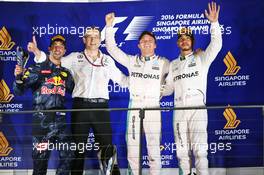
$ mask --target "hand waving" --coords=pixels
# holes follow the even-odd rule
[[[214,2],[210,2],[212,3],[208,3],[208,8],[209,14],[206,9],[205,11],[205,15],[210,22],[217,22],[218,20],[220,10],[220,6],[219,5],[217,6],[218,5]]]

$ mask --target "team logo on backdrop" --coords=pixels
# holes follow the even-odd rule
[[[5,26],[4,25],[0,31],[0,60],[3,61],[16,61],[16,52],[13,48],[16,42],[12,41],[12,38],[10,34]]]
[[[123,34],[126,35],[125,41],[132,40],[138,40],[139,37],[142,32],[146,29],[148,25],[152,20],[155,17],[151,16],[135,16],[128,25],[124,31]],[[119,28],[118,27],[119,24],[125,21],[128,17],[115,17],[114,26],[113,26],[115,34],[117,32]],[[102,31],[102,36],[101,38],[103,42],[105,39],[105,32],[106,26]]]
[[[9,88],[4,80],[2,79],[0,83],[0,102],[3,103],[9,103],[14,97],[13,93],[12,95]]]
[[[127,17],[115,17],[114,25],[113,27],[114,33],[121,33],[126,36],[124,40],[116,45],[118,45],[118,47],[122,47],[122,46],[125,42],[126,41],[134,40],[138,40],[138,39],[140,35],[147,27],[154,17],[152,16],[134,16],[130,23],[129,23],[124,31],[120,31],[119,26],[129,18]],[[106,28],[105,26],[101,33],[101,40],[104,41],[105,39],[105,32]],[[102,47],[105,47],[105,44],[101,44]]]
[[[225,140],[229,141],[234,140],[245,140],[250,133],[250,129],[246,128],[241,128],[240,126],[241,120],[237,119],[239,118],[237,114],[233,108],[229,105],[228,106],[225,110],[224,109],[223,116],[226,120],[226,124],[223,127],[223,129],[217,130],[215,130],[215,135],[218,136],[218,140],[221,141],[225,141]]]
[[[0,50],[11,50],[15,44],[15,42],[13,42],[9,33],[5,27],[1,27],[3,28],[0,31]]]
[[[15,96],[11,93],[10,89],[6,83],[4,79],[2,79],[0,83],[0,111],[2,111],[13,112],[18,111],[23,108],[23,104],[15,103],[10,103],[14,97]],[[1,124],[1,119],[0,122]]]
[[[239,120],[237,120],[237,116],[233,109],[231,108],[226,108],[224,112],[223,113],[224,116],[227,122],[225,126],[224,125],[224,129],[233,129],[237,128],[241,121]]]
[[[250,78],[250,75],[238,75],[238,73],[242,71],[239,70],[242,70],[241,65],[240,67],[236,59],[230,51],[226,54],[226,55],[223,60],[224,65],[226,66],[226,69],[222,76],[219,76],[215,77],[215,82],[217,82],[219,87],[227,87],[242,86],[246,86]]]
[[[18,167],[18,165],[21,161],[22,163],[22,158],[20,157],[13,156],[9,156],[9,155],[13,149],[10,145],[8,141],[3,132],[0,132],[0,168],[4,168],[9,167],[11,168]]]
[[[13,148],[9,146],[9,142],[8,141],[4,135],[3,132],[0,132],[0,156],[8,156],[13,149]]]
[[[237,66],[237,62],[233,56],[230,51],[229,51],[225,57],[224,60],[223,60],[227,68],[224,74],[225,76],[236,75],[241,68],[240,66]]]

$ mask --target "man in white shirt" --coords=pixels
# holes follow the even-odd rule
[[[113,59],[109,56],[102,53],[99,49],[101,41],[101,35],[98,27],[92,27],[87,29],[83,39],[85,46],[85,50],[82,52],[74,52],[65,57],[61,58],[62,66],[68,68],[71,72],[75,82],[75,86],[72,94],[73,100],[73,108],[77,109],[102,108],[108,108],[109,93],[108,92],[108,84],[110,79],[117,83],[123,87],[128,87],[128,79],[116,66]],[[119,170],[116,163],[114,168],[116,153],[116,149],[112,142],[112,131],[109,111],[90,111],[82,112],[73,112],[72,117],[72,133],[75,140],[76,144],[83,144],[87,143],[87,139],[90,127],[92,128],[95,136],[95,140],[100,146],[100,167],[104,174],[110,173],[115,174],[119,174]],[[73,162],[73,165],[71,173],[73,175],[83,175],[85,152],[81,152],[77,150],[76,153],[76,158]],[[28,48],[33,49],[36,56],[35,61],[40,62],[44,61],[46,59],[46,55],[37,49],[35,40],[33,37],[33,42],[29,43]]]
[[[211,41],[205,51],[195,53],[193,52],[194,38],[192,31],[186,27],[178,31],[178,37],[177,44],[181,52],[178,58],[171,62],[168,77],[167,75],[165,89],[162,95],[169,95],[175,92],[174,99],[174,103],[176,107],[204,106],[206,103],[206,98],[207,76],[210,65],[214,60],[221,49],[222,45],[222,39],[220,26],[218,22],[218,18],[220,9],[220,6],[217,7],[216,3],[213,2],[208,4],[209,14],[205,9],[205,14],[207,18],[211,23]],[[207,116],[207,109],[202,110],[175,110],[174,125],[175,139],[177,147],[177,157],[179,161],[180,175],[190,175],[192,167],[191,158],[191,151],[192,149],[195,159],[196,175],[209,175],[208,166],[207,151],[208,147],[207,140],[207,125],[208,121]]]
[[[139,55],[128,55],[116,46],[114,35],[113,23],[115,17],[113,12],[106,15],[106,44],[107,50],[114,59],[128,69],[129,73],[129,77],[130,102],[129,107],[136,108],[143,108],[160,107],[159,101],[160,97],[160,88],[163,83],[165,76],[168,72],[169,64],[168,60],[155,54],[156,44],[156,39],[153,33],[146,31],[143,32],[139,38],[139,42],[138,46],[141,52]],[[143,126],[146,137],[149,164],[150,168],[150,175],[159,175],[161,167],[160,146],[161,120],[161,113],[158,111],[146,111]],[[139,175],[139,138],[140,124],[139,111],[128,111],[127,142],[128,154],[127,156],[130,167],[134,175]]]

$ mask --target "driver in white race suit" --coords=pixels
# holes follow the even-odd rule
[[[143,108],[160,107],[159,101],[161,93],[160,92],[160,88],[168,72],[169,66],[169,60],[166,59],[155,54],[156,44],[156,39],[153,33],[146,31],[142,32],[139,38],[139,42],[138,46],[141,52],[139,55],[129,55],[125,53],[117,47],[114,36],[115,32],[113,26],[114,19],[115,17],[113,12],[106,15],[106,46],[109,53],[115,60],[127,68],[129,72],[129,81],[130,99],[129,108]],[[161,120],[161,112],[157,110],[155,111],[146,111],[143,126],[146,138],[150,171],[150,175],[159,175],[161,167],[160,146]],[[139,175],[139,138],[140,124],[139,111],[129,111],[127,121],[128,121],[127,132],[127,144],[128,152],[127,157],[131,168],[134,175]]]
[[[204,52],[199,52],[194,54],[193,49],[194,39],[192,31],[187,28],[183,28],[178,31],[178,37],[177,44],[181,52],[178,58],[171,62],[168,77],[167,75],[165,89],[162,95],[168,95],[175,91],[174,102],[175,106],[178,107],[203,106],[206,102],[206,98],[207,76],[209,68],[211,64],[221,49],[222,45],[222,41],[221,30],[218,21],[218,17],[220,9],[220,6],[217,7],[216,3],[213,2],[208,4],[209,11],[205,10],[205,14],[207,18],[211,23],[211,41],[210,43]],[[179,161],[180,175],[186,175],[191,174],[191,170],[192,166],[191,161],[191,151],[192,149],[195,159],[196,174],[200,175],[209,175],[208,166],[207,151],[208,147],[207,142],[207,125],[208,121],[207,116],[207,109],[201,110],[175,110],[174,123],[175,140],[177,147],[177,157]]]

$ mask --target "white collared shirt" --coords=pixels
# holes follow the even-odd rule
[[[72,97],[87,98],[100,98],[109,99],[108,84],[110,79],[117,83],[123,87],[128,87],[128,79],[116,66],[112,58],[111,57],[100,52],[99,57],[95,61],[83,52],[73,52],[67,56],[62,58],[61,63],[62,61],[62,66],[68,68],[71,72],[74,79],[75,85],[72,95]],[[36,62],[42,62],[46,59],[45,53],[41,52],[41,58],[37,61],[34,59]]]

